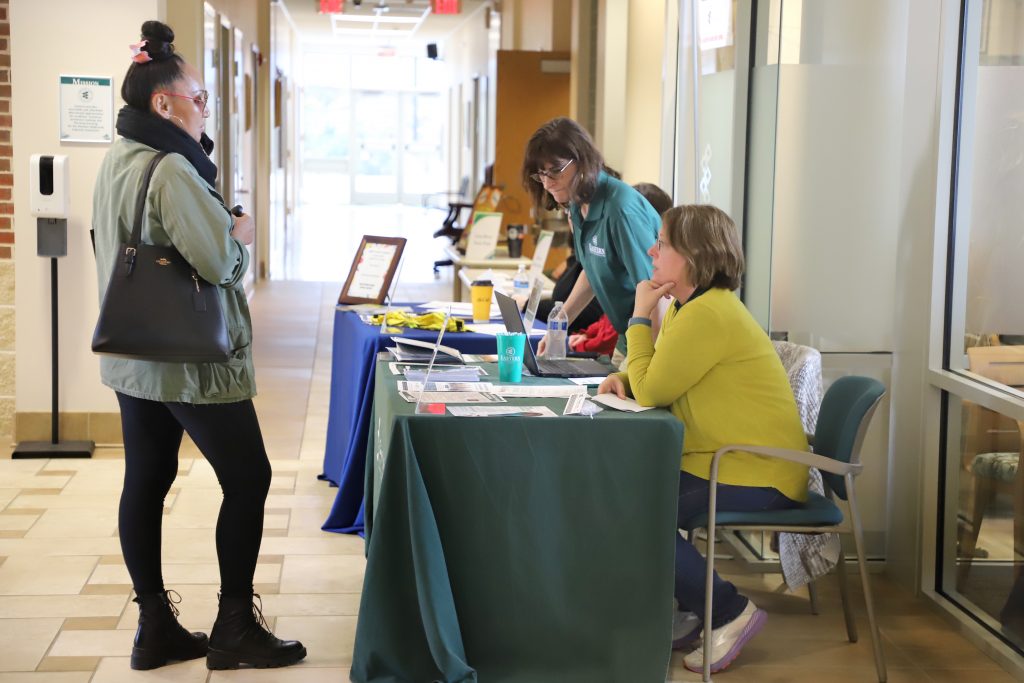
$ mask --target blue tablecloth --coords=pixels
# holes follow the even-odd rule
[[[323,473],[319,476],[339,488],[331,513],[321,528],[326,531],[362,534],[364,525],[363,510],[365,458],[374,390],[373,372],[377,353],[392,345],[389,334],[381,335],[378,327],[364,323],[356,312],[336,310],[334,320],[330,400]],[[445,333],[442,343],[466,353],[477,354],[496,354],[496,342],[494,336],[472,333]],[[437,337],[437,331],[404,329],[401,336],[433,343]]]

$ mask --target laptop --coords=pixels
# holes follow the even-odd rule
[[[589,359],[576,359],[554,360],[536,357],[531,344],[525,343],[524,364],[532,375],[542,377],[554,377],[561,378],[606,376],[611,371],[610,367],[595,360]],[[494,292],[506,330],[511,333],[526,333],[526,329],[519,311],[517,303],[510,297],[499,292]]]

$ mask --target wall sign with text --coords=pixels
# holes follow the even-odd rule
[[[388,293],[400,261],[407,239],[372,236],[367,235],[363,237],[338,300],[338,304],[383,303]]]
[[[113,79],[108,77],[61,75],[59,79],[59,91],[60,125],[59,138],[61,142],[82,142],[108,144],[113,141]]]

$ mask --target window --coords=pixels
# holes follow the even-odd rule
[[[1024,287],[1024,0],[964,0],[961,29],[961,51],[953,168],[947,308],[946,368],[962,376],[948,385],[944,397],[945,428],[943,518],[939,563],[939,589],[1012,646],[1024,653],[1024,471],[1021,460],[1024,449],[1024,312],[1019,296]]]

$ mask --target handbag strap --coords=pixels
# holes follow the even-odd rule
[[[158,152],[149,163],[146,169],[138,192],[135,209],[132,233],[129,239],[128,246],[135,249],[141,241],[141,236],[146,200],[150,183],[156,167],[167,154],[167,152]]]

